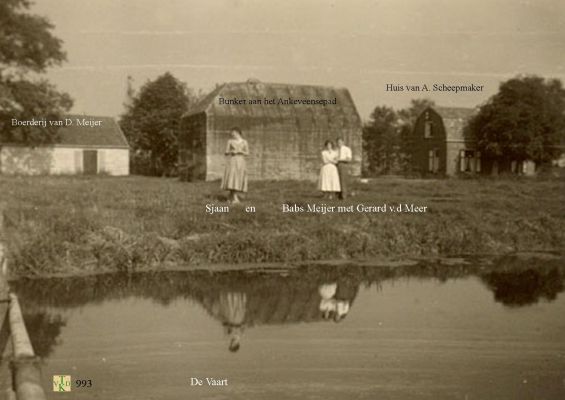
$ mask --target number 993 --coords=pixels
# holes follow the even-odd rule
[[[92,387],[92,380],[88,379],[78,379],[76,380],[75,381],[75,386],[78,387],[86,387],[84,388]]]

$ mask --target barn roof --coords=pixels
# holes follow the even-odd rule
[[[465,129],[470,118],[474,115],[477,110],[474,108],[448,107],[431,107],[442,117],[446,133],[446,140],[465,140],[465,134],[464,136]]]
[[[129,145],[120,127],[113,117],[90,116],[84,115],[67,115],[64,117],[73,120],[73,125],[65,127],[61,127],[58,132],[58,139],[56,144],[60,146],[97,147],[129,148]],[[77,124],[77,119],[81,120],[83,119],[87,120],[100,121],[100,126],[81,126]]]
[[[337,88],[326,86],[303,85],[274,83],[265,83],[254,80],[250,80],[246,82],[236,82],[221,84],[188,111],[186,116],[202,113],[218,116],[237,117],[259,119],[293,119],[297,118],[303,121],[305,125],[315,125],[319,127],[324,124],[356,126],[361,126],[361,120],[350,94],[346,88]],[[336,99],[336,104],[329,104],[325,106],[318,104],[249,104],[248,99],[275,99],[277,103],[281,99],[285,100],[290,98],[298,100],[302,99],[325,100]],[[220,104],[220,98],[229,99],[246,99],[248,104],[242,105]]]
[[[60,127],[57,132],[57,138],[54,144],[49,146],[64,147],[94,147],[117,148],[129,148],[128,142],[119,125],[114,118],[111,117],[71,114],[61,116],[62,122],[69,118],[72,122],[72,125]],[[80,125],[77,120],[83,121],[100,121],[98,125],[89,126],[88,124],[84,125]],[[26,146],[28,145],[15,142],[2,142],[3,145]]]

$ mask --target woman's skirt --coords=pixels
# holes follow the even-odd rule
[[[243,192],[247,192],[248,180],[245,157],[241,155],[235,155],[228,157],[221,187],[224,190],[233,190]]]
[[[339,176],[337,168],[334,164],[325,164],[321,169],[318,184],[318,189],[324,192],[340,192],[341,190]]]

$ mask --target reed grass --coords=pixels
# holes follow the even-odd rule
[[[551,251],[565,254],[565,181],[561,179],[450,179],[440,180],[378,179],[353,185],[355,196],[345,201],[323,200],[312,182],[288,181],[270,181],[252,182],[243,206],[232,206],[229,213],[206,214],[205,204],[225,206],[225,194],[220,191],[218,182],[181,182],[175,179],[138,177],[4,177],[0,179],[0,196],[7,204],[5,216],[7,242],[12,274],[38,277],[47,274],[92,271],[131,271],[161,268],[165,264],[252,263],[274,262],[297,263],[318,260],[384,258],[399,259],[414,257],[475,255],[500,255],[525,251]],[[304,205],[310,204],[343,205],[414,204],[428,207],[426,213],[334,213],[323,215],[312,213],[282,213],[281,203]],[[246,213],[245,206],[255,206],[256,212]]]

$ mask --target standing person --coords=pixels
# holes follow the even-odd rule
[[[322,191],[329,199],[332,199],[334,194],[341,191],[339,177],[337,167],[336,168],[338,154],[335,150],[334,144],[330,141],[326,141],[324,145],[324,150],[321,152],[323,165],[320,171],[318,185],[318,189]]]
[[[243,139],[241,130],[237,127],[231,128],[231,138],[228,140],[225,154],[227,158],[224,175],[222,181],[221,188],[230,192],[228,201],[236,204],[240,203],[239,194],[247,192],[248,180],[246,164],[245,158],[249,153],[247,140]]]
[[[352,152],[350,148],[345,145],[343,138],[337,138],[338,154],[338,161],[337,166],[340,182],[341,190],[338,194],[338,199],[344,199],[348,196],[349,180],[349,164],[352,160]]]

